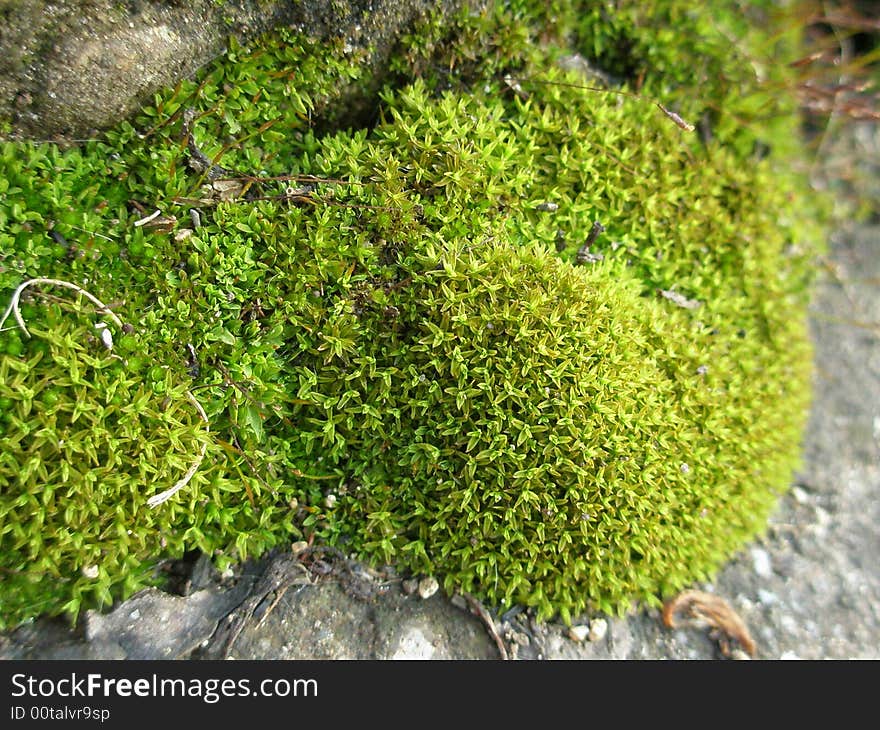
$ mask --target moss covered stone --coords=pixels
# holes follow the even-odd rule
[[[796,467],[809,398],[810,350],[805,317],[817,231],[788,156],[797,122],[783,93],[785,46],[766,56],[769,82],[754,79],[760,35],[735,13],[706,20],[674,1],[601,10],[589,3],[561,4],[548,17],[525,3],[422,28],[396,51],[395,81],[383,89],[371,128],[325,130],[340,115],[324,106],[339,85],[369,82],[343,48],[284,33],[250,48],[235,48],[199,79],[163,94],[140,117],[77,149],[9,142],[2,144],[1,284],[8,293],[29,277],[53,277],[75,282],[108,303],[135,331],[115,331],[113,351],[103,345],[93,325],[108,318],[71,292],[38,286],[22,310],[33,338],[9,327],[0,333],[0,566],[5,574],[0,602],[3,623],[105,603],[156,579],[156,561],[198,548],[228,563],[311,534],[366,559],[437,577],[496,606],[530,605],[544,618],[650,603],[712,573],[761,529]],[[178,481],[204,449],[207,453],[185,488],[154,509],[146,501]],[[683,120],[702,120],[703,134],[687,130]],[[208,429],[187,394],[204,406]]]

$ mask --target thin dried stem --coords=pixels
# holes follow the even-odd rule
[[[480,618],[494,642],[498,650],[501,660],[510,660],[509,652],[499,632],[496,624],[492,617],[483,605],[472,595],[466,592],[462,592],[462,594],[474,614]]]
[[[555,81],[533,77],[515,77],[510,76],[505,79],[509,86],[514,83],[521,84],[519,82],[574,88],[597,93],[616,95],[630,98],[640,102],[653,104],[668,118],[680,128],[686,131],[691,132],[695,130],[695,126],[685,120],[676,113],[657,101],[642,95],[627,91],[568,82]]]
[[[20,311],[19,304],[21,295],[26,288],[33,285],[47,284],[71,289],[84,296],[97,306],[101,312],[107,314],[120,329],[124,328],[124,323],[106,304],[86,290],[76,284],[63,280],[47,278],[35,278],[24,282],[16,288],[9,304],[0,321],[0,331],[11,313],[27,338],[31,337]],[[184,475],[174,486],[163,492],[150,498],[147,503],[149,507],[153,508],[165,502],[188,484],[200,466],[205,456],[207,449],[207,442],[203,442],[200,454]],[[191,392],[187,391],[186,396],[194,406],[208,429],[209,420],[205,411],[199,402]]]
[[[170,488],[150,498],[147,503],[150,508],[154,508],[167,501],[188,484],[200,466],[205,456],[207,449],[207,442],[203,442],[198,459],[193,463],[182,478]],[[206,425],[206,432],[209,427],[209,423],[207,415],[200,403],[191,392],[187,391],[186,395],[193,404]]]
[[[842,94],[834,93],[831,103],[826,124],[820,136],[814,159],[814,163],[809,176],[813,187],[817,189],[822,187],[821,183],[818,178],[818,172],[821,161],[827,157],[826,152],[832,138],[831,131],[835,128],[840,112]],[[832,24],[831,28],[840,48],[839,65],[843,70],[837,81],[837,87],[843,87],[850,81],[846,71],[852,60],[852,50],[851,39],[842,35],[837,27]],[[827,16],[826,3],[822,2],[820,7]]]
[[[87,298],[98,307],[101,312],[107,314],[118,327],[123,328],[123,322],[107,305],[89,292],[77,285],[67,281],[48,278],[35,278],[23,282],[15,291],[9,304],[0,321],[0,329],[11,313],[20,328],[27,338],[31,337],[19,309],[19,301],[22,293],[28,286],[45,284],[64,287],[73,290]]]

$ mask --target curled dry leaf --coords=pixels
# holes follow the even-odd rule
[[[755,656],[756,646],[745,624],[735,611],[720,597],[701,591],[687,590],[664,604],[662,615],[664,625],[670,628],[675,628],[679,625],[676,621],[676,614],[684,614],[694,622],[706,622],[711,628],[710,636],[717,641],[724,656],[730,657],[735,648],[730,645],[731,640],[736,641],[746,652],[749,656]]]

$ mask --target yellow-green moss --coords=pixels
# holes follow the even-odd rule
[[[24,308],[33,339],[10,328],[0,334],[0,624],[106,602],[146,584],[156,559],[196,548],[233,561],[310,533],[366,558],[437,575],[495,605],[526,604],[566,620],[586,608],[620,611],[707,577],[761,529],[796,465],[809,398],[810,347],[804,318],[817,234],[785,154],[798,127],[786,99],[767,94],[754,78],[754,43],[730,44],[730,15],[707,20],[676,1],[601,10],[589,3],[565,4],[540,17],[528,2],[461,19],[453,29],[430,25],[402,43],[371,128],[316,134],[324,104],[360,73],[342,51],[284,33],[251,49],[237,49],[203,76],[161,96],[141,117],[78,149],[10,142],[0,145],[0,285],[7,294],[29,277],[50,276],[76,282],[109,303],[135,328],[107,351],[94,335],[95,308],[48,286]],[[225,202],[188,165],[181,118],[195,108],[194,140],[230,176],[259,176]],[[575,50],[617,76],[618,86],[601,91],[565,57]],[[207,441],[207,455],[185,490],[154,510],[145,501],[178,481]],[[655,103],[705,125],[702,137],[675,124]],[[155,209],[177,219],[160,230],[133,224]],[[185,396],[187,388],[205,405],[210,434]],[[597,220],[604,228],[585,257],[581,248]],[[194,209],[203,225],[182,238]]]

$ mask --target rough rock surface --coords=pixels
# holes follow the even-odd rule
[[[745,622],[757,646],[757,659],[880,659],[880,574],[876,563],[880,542],[880,331],[865,324],[880,321],[880,225],[840,231],[832,237],[831,275],[822,278],[811,313],[817,351],[815,398],[807,439],[804,466],[793,489],[782,499],[766,536],[741,552],[705,590],[725,599]],[[401,578],[391,578],[359,593],[333,575],[259,595],[257,577],[266,569],[266,560],[246,566],[231,588],[216,576],[206,576],[200,561],[187,597],[163,595],[153,589],[136,595],[103,617],[90,611],[80,628],[71,631],[58,621],[37,621],[0,637],[0,658],[84,658],[209,657],[215,631],[249,600],[256,609],[228,648],[227,656],[241,659],[493,659],[501,655],[484,622],[474,615],[460,596],[451,600],[439,592],[427,599],[404,590]],[[611,620],[602,639],[575,641],[561,625],[536,625],[520,614],[495,628],[520,659],[712,659],[720,656],[718,645],[703,627],[665,628],[657,610]]]
[[[30,138],[75,139],[89,136],[131,114],[157,90],[190,75],[224,51],[231,35],[243,44],[272,28],[288,26],[314,38],[342,38],[351,48],[370,51],[365,61],[379,73],[396,38],[429,10],[452,10],[462,5],[461,0],[427,1],[423,0],[239,0],[220,2],[213,0],[143,0],[139,2],[117,2],[113,0],[0,0],[0,117],[12,120],[14,134]]]

